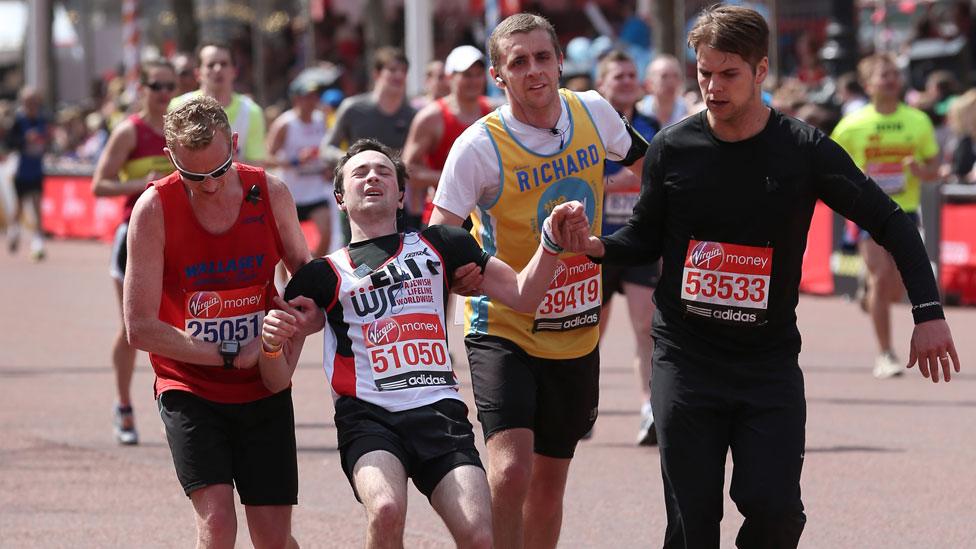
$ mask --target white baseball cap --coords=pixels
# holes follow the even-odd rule
[[[485,65],[485,58],[483,53],[476,47],[469,45],[463,45],[454,48],[445,60],[444,69],[445,75],[467,71],[475,62],[480,62]]]

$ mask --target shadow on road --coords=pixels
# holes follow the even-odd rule
[[[915,407],[952,408],[956,407],[969,408],[976,407],[976,401],[971,400],[961,401],[914,400],[894,399],[869,399],[839,398],[807,397],[808,403],[812,402],[829,404],[848,405],[887,406],[902,406]]]
[[[807,447],[804,453],[905,453],[904,449],[869,446],[831,446],[827,447]]]

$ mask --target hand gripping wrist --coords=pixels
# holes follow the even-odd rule
[[[551,233],[551,217],[547,217],[543,224],[541,234],[541,241],[544,251],[552,255],[557,255],[563,251],[563,248],[556,242]]]
[[[262,333],[261,342],[262,340],[262,350],[268,353],[280,352],[283,347],[283,344],[274,345],[267,340]]]

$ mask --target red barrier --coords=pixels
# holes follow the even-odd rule
[[[940,282],[944,295],[963,304],[976,304],[976,204],[947,204],[942,207],[940,261],[941,259]]]
[[[122,219],[125,200],[124,196],[96,198],[91,191],[91,178],[87,176],[71,176],[53,175],[45,177],[42,199],[42,226],[45,231],[57,237],[68,238],[92,238],[111,241],[115,228]]]
[[[823,203],[818,201],[811,222],[806,249],[804,253],[800,288],[800,292],[825,295],[834,293],[834,282],[830,264],[831,256],[833,249],[833,233],[832,229],[833,211]]]

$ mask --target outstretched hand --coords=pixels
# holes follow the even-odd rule
[[[961,364],[947,323],[943,318],[924,322],[915,326],[911,340],[908,368],[912,368],[917,361],[922,377],[930,378],[936,384],[939,380],[939,370],[941,365],[943,378],[946,382],[950,381],[952,368],[959,374]]]

